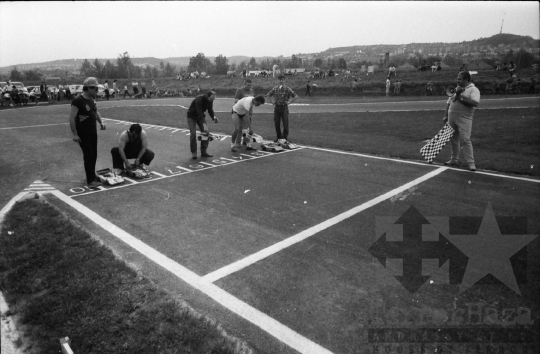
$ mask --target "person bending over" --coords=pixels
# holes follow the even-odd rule
[[[134,167],[136,168],[140,167],[144,168],[149,165],[155,156],[154,152],[148,149],[148,137],[146,133],[139,124],[132,124],[128,130],[121,133],[119,140],[118,146],[111,149],[113,164],[113,168],[116,174],[123,170],[130,171],[132,170],[132,165],[128,160],[135,158]]]
[[[254,97],[245,97],[239,100],[233,107],[231,111],[234,128],[231,141],[231,150],[236,153],[237,148],[241,146],[240,142],[242,134],[242,129],[249,129],[249,135],[253,135],[252,125],[251,125],[253,110],[253,106],[259,106],[265,103],[265,98],[261,95]],[[246,141],[246,150],[256,150],[251,145],[251,141]]]

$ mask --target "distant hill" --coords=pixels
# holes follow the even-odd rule
[[[444,42],[428,43],[390,44],[366,45],[359,45],[344,47],[339,47],[329,48],[321,52],[315,53],[302,53],[296,54],[296,56],[308,58],[313,58],[317,57],[322,58],[339,56],[341,55],[346,58],[350,58],[359,54],[366,55],[377,55],[383,53],[395,53],[404,48],[455,47],[474,47],[487,46],[503,48],[540,48],[540,40],[529,36],[525,36],[504,33],[485,38],[480,38],[475,40],[456,43],[448,43]],[[50,72],[54,71],[59,72],[74,73],[78,72],[85,59],[68,59],[58,60],[40,63],[22,64],[0,67],[0,74],[9,73],[15,65],[19,71],[24,71],[38,69]],[[190,57],[171,57],[162,59],[153,57],[146,57],[142,58],[132,58],[134,64],[144,66],[148,65],[159,67],[161,62],[179,67],[186,67],[189,65]],[[229,64],[239,64],[243,61],[247,62],[252,58],[249,56],[239,55],[227,57]],[[102,64],[109,60],[114,64],[116,63],[116,58],[97,58]],[[258,63],[267,59],[271,60],[276,57],[264,56],[266,57],[255,57]],[[206,56],[213,62],[216,57]],[[96,58],[87,58],[92,63]],[[277,56],[281,58],[284,56]]]

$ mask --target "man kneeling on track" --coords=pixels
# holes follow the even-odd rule
[[[128,130],[121,133],[119,140],[119,146],[111,149],[111,151],[113,162],[113,168],[115,173],[119,173],[123,169],[123,165],[128,172],[132,170],[132,166],[128,159],[135,158],[134,168],[144,167],[144,165],[149,165],[154,158],[155,154],[151,150],[147,148],[148,142],[148,138],[146,133],[139,124],[132,124]]]
[[[245,97],[239,100],[232,108],[232,119],[234,126],[231,143],[231,150],[235,153],[240,146],[240,143],[242,135],[242,127],[249,130],[248,134],[251,135],[253,134],[251,123],[254,106],[259,106],[265,103],[265,98],[261,95],[254,97]],[[248,150],[255,150],[255,148],[251,147],[251,142],[248,140],[246,148]],[[249,117],[245,117],[247,113]]]

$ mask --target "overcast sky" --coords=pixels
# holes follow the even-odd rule
[[[273,56],[320,52],[332,47],[378,44],[404,44],[416,42],[460,42],[491,36],[500,32],[501,23],[504,18],[503,33],[527,35],[539,40],[539,4],[535,1],[517,2],[495,1],[461,2],[364,2],[314,1],[272,2],[268,1],[222,2],[199,1],[189,2],[43,2],[0,2],[0,66],[68,59],[117,58],[119,54],[127,51],[133,57],[151,57],[162,58],[195,55],[200,52],[208,56],[226,55]]]

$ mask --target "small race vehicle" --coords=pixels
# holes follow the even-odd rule
[[[105,168],[107,169],[103,169],[96,172],[101,182],[102,183],[106,185],[112,186],[124,183],[126,181],[120,176],[119,176],[113,172],[110,168]]]

